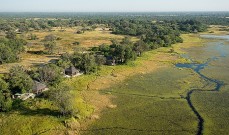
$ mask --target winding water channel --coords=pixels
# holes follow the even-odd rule
[[[183,55],[187,59],[191,60],[191,63],[177,64],[175,68],[173,66],[163,67],[155,72],[144,74],[138,74],[127,79],[120,83],[118,83],[111,87],[103,90],[101,90],[101,94],[115,95],[111,102],[118,108],[108,108],[103,111],[101,115],[101,118],[92,123],[88,129],[84,130],[79,130],[84,134],[138,134],[145,135],[154,134],[156,135],[161,134],[165,135],[175,134],[179,135],[208,134],[223,133],[227,132],[229,113],[228,104],[229,103],[228,96],[229,95],[228,88],[229,78],[228,80],[229,58],[229,37],[224,36],[224,38],[204,35],[203,38],[214,38],[203,46],[199,46],[183,49],[187,53]],[[213,128],[217,129],[210,133]],[[194,75],[190,69],[196,73]],[[183,67],[183,71],[179,69]],[[223,93],[223,91],[227,91],[227,93]]]
[[[218,52],[216,54],[212,53],[208,59],[203,63],[198,63],[196,62],[186,54],[185,57],[185,58],[189,58],[192,62],[193,63],[180,63],[176,64],[176,67],[181,68],[187,68],[192,69],[196,73],[204,80],[209,83],[214,83],[215,85],[214,89],[211,89],[204,92],[209,92],[218,91],[220,90],[223,85],[224,87],[224,83],[223,81],[208,77],[201,72],[203,70],[207,67],[211,66],[210,63],[214,61],[216,61],[224,57],[227,57],[228,55],[228,46],[221,40],[228,41],[229,41],[229,36],[224,36],[206,35],[201,35],[202,38],[218,39],[219,41],[213,43],[209,43],[206,47],[208,50],[209,51],[214,51]],[[195,92],[199,91],[203,91],[203,87],[202,89],[193,89],[188,92],[187,95],[186,99],[190,107],[197,117],[199,121],[198,124],[198,130],[197,135],[201,135],[203,134],[204,124],[204,119],[198,111],[194,105],[191,99],[192,94]],[[211,46],[208,46],[209,45]]]

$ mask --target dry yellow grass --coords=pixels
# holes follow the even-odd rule
[[[12,66],[20,65],[26,68],[27,69],[29,69],[39,65],[45,64],[49,62],[49,61],[53,59],[57,59],[58,58],[57,56],[45,55],[39,55],[31,54],[25,53],[27,54],[22,54],[21,57],[21,61],[16,63],[9,63],[1,65],[0,66],[0,73],[8,73],[10,68],[14,67]]]
[[[63,47],[64,50],[72,51],[72,49],[76,46],[72,44],[75,42],[80,42],[80,46],[83,47],[87,47],[85,48],[97,46],[103,44],[109,44],[111,43],[110,40],[115,39],[121,40],[123,37],[123,36],[111,34],[111,31],[105,30],[96,29],[95,31],[88,31],[82,34],[75,34],[78,28],[76,27],[72,27],[74,28],[62,28],[64,29],[58,28],[53,28],[52,31],[44,31],[32,32],[32,33],[37,35],[39,39],[38,42],[41,42],[42,38],[43,40],[46,35],[52,34],[62,38],[61,40],[57,41],[57,43],[59,47]],[[135,39],[136,41],[136,38]]]
[[[40,39],[36,40],[28,40],[28,44],[29,44],[26,48],[27,51],[44,51],[44,47],[42,41],[46,35],[52,34],[58,37],[62,38],[63,39],[57,41],[57,47],[55,50],[56,54],[67,52],[72,52],[77,45],[73,45],[74,42],[80,42],[80,47],[86,47],[86,48],[98,46],[102,44],[111,44],[111,40],[114,39],[120,40],[125,37],[124,36],[111,34],[111,33],[112,32],[107,29],[103,30],[99,29],[97,29],[94,31],[86,32],[82,34],[75,34],[75,33],[79,28],[77,27],[73,27],[75,28],[62,28],[64,29],[59,28],[55,28],[54,27],[52,31],[36,31],[30,32],[25,36],[29,36],[31,33],[36,35]],[[58,55],[51,56],[49,55],[41,55],[28,53],[24,53],[19,57],[21,57],[21,61],[20,62],[7,64],[0,65],[0,73],[7,73],[12,66],[19,65],[19,64],[28,68],[38,65],[46,63],[48,63],[50,60],[58,58]],[[131,37],[133,41],[139,40],[135,37]]]
[[[204,34],[208,34],[221,35],[228,35],[229,33],[228,31],[223,31],[219,30],[221,29],[221,27],[229,28],[228,26],[212,25],[211,25],[207,32],[202,33]]]

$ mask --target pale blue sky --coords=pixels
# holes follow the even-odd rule
[[[19,11],[20,12],[127,12],[140,11],[144,12],[165,11],[229,11],[229,0],[0,0],[0,12],[15,12]]]

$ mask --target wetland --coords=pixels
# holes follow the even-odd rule
[[[208,38],[208,42],[201,46],[198,46],[180,49],[185,52],[185,58],[191,62],[185,63],[178,63],[164,67],[150,73],[144,74],[138,74],[127,79],[107,89],[100,91],[103,95],[110,94],[114,96],[112,100],[113,104],[117,105],[117,108],[111,109],[105,109],[102,113],[101,119],[97,120],[90,126],[89,130],[82,130],[82,133],[87,134],[199,134],[228,134],[228,120],[229,108],[227,104],[229,103],[228,94],[228,79],[229,75],[227,63],[229,59],[228,55],[229,49],[229,45],[227,41],[229,36],[200,35],[201,38]]]

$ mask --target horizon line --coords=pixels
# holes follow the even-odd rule
[[[210,11],[210,10],[208,11],[0,11],[0,13],[157,13],[162,12],[166,13],[173,12],[229,12],[229,10],[227,11],[222,11],[218,10],[214,11],[215,10]]]

